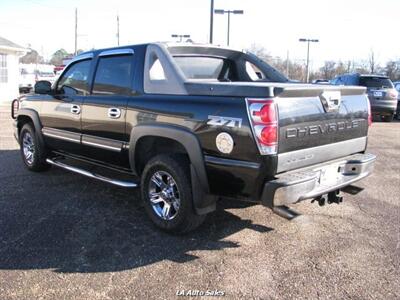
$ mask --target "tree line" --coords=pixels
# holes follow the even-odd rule
[[[341,74],[348,73],[377,74],[386,75],[393,81],[400,81],[400,59],[387,61],[383,66],[377,63],[375,54],[373,50],[371,50],[368,58],[364,60],[352,61],[336,61],[330,60],[324,62],[323,66],[316,70],[310,71],[310,80],[323,79],[330,80]],[[292,80],[305,81],[306,75],[306,66],[304,61],[295,61],[288,59],[284,59],[278,56],[272,56],[264,47],[253,44],[248,50],[256,55],[278,70]]]
[[[32,49],[30,49],[30,51],[19,59],[20,64],[21,63],[28,64],[34,63],[32,64],[42,64],[46,63],[58,66],[62,65],[64,59],[73,57],[74,55],[73,53],[69,53],[64,49],[60,49],[53,53],[53,54],[50,59],[51,60],[46,61],[36,50]],[[82,53],[84,51],[82,50],[77,50],[78,54]]]

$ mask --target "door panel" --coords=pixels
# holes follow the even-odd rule
[[[120,166],[127,166],[128,162],[127,153],[123,153],[124,142],[126,142],[125,131],[127,97],[105,97],[89,96],[85,101],[82,112],[82,153],[89,158]],[[109,109],[117,109],[121,112],[119,117],[109,117]]]
[[[82,111],[82,128],[83,134],[122,141],[126,138],[125,134],[126,108],[127,104],[127,97],[112,96],[108,97],[98,96],[93,95],[86,98]],[[109,115],[110,111],[115,112],[120,112],[120,116],[113,114]]]
[[[106,163],[129,168],[129,163],[128,152],[124,148],[128,141],[126,134],[126,111],[128,99],[134,94],[133,87],[133,81],[134,59],[133,50],[129,49],[124,52],[122,48],[117,55],[106,51],[106,55],[99,54],[91,95],[86,98],[83,104],[82,115],[82,147],[84,155],[90,158]]]
[[[82,105],[85,97],[88,93],[88,86],[91,63],[91,59],[77,61],[71,64],[63,73],[59,79],[53,95],[49,97],[48,101],[43,102],[41,110],[41,119],[43,127],[43,133],[47,144],[54,149],[77,154],[80,150],[81,128],[81,117]]]

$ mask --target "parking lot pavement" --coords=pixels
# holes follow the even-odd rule
[[[360,184],[365,190],[356,196],[347,196],[341,205],[332,204],[322,207],[306,202],[293,206],[302,215],[291,222],[281,218],[262,206],[224,200],[219,203],[217,211],[209,216],[205,224],[194,233],[181,237],[167,235],[155,229],[145,215],[136,192],[111,186],[54,168],[44,173],[31,173],[24,169],[12,133],[9,112],[3,108],[0,114],[0,299],[174,299],[178,291],[222,291],[226,298],[299,299],[329,298],[342,299],[400,299],[399,253],[400,249],[400,210],[399,206],[400,178],[400,123],[374,123],[370,134],[369,151],[378,155],[375,173]]]

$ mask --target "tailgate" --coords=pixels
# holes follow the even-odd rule
[[[368,129],[368,99],[365,93],[365,88],[361,87],[327,86],[315,85],[317,86],[306,85],[281,88],[276,90],[279,120],[278,172],[291,170],[365,151],[366,146]]]

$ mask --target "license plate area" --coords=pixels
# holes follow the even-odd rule
[[[382,97],[383,96],[383,92],[381,91],[374,91],[373,94],[374,97]]]
[[[328,185],[336,183],[341,175],[340,169],[339,165],[331,165],[329,166],[324,167],[320,169],[319,170],[319,184],[322,185]]]

